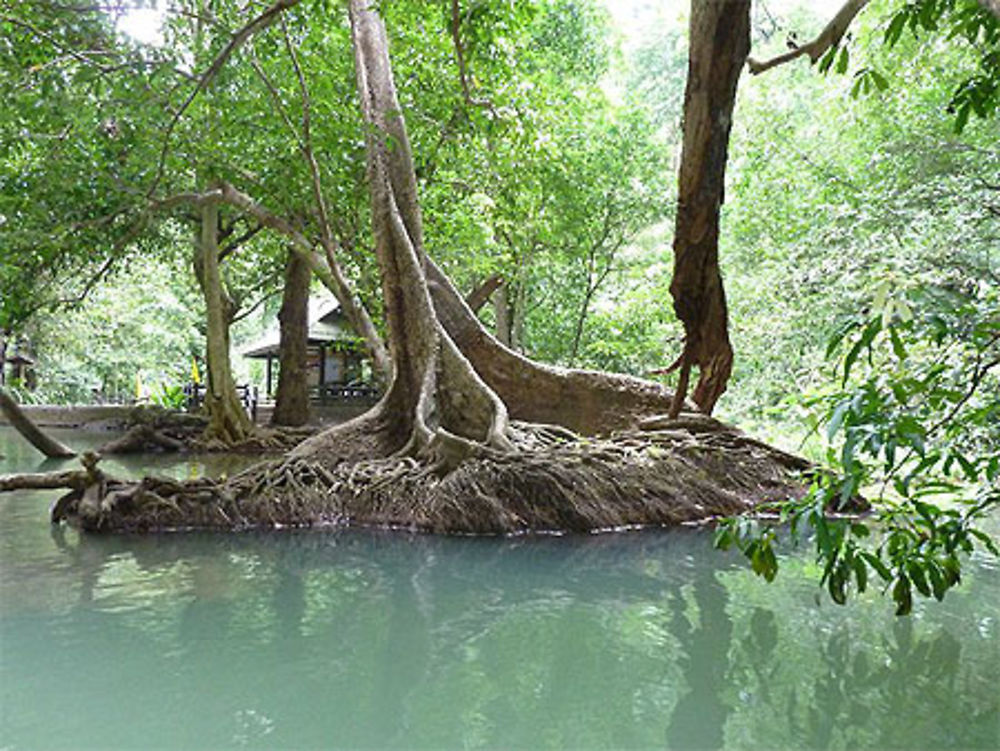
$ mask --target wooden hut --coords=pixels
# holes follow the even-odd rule
[[[355,333],[343,313],[338,302],[330,296],[310,298],[308,317],[308,381],[313,397],[321,401],[372,396],[376,390],[365,382],[365,369],[366,352],[363,341]],[[279,358],[280,332],[277,323],[259,339],[242,350],[243,357],[266,360],[266,395],[271,398],[277,385],[275,365]]]

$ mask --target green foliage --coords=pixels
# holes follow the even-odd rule
[[[879,288],[867,314],[849,319],[830,341],[828,353],[838,358],[839,386],[811,400],[821,413],[828,439],[840,448],[827,456],[835,472],[818,476],[804,499],[776,504],[768,510],[789,524],[791,539],[797,542],[800,530],[809,529],[830,598],[842,605],[853,587],[860,594],[876,576],[891,593],[899,616],[910,612],[915,594],[940,600],[961,580],[961,558],[979,548],[1000,556],[995,542],[978,524],[1000,505],[1000,403],[994,398],[1000,387],[996,371],[1000,366],[1000,320],[996,289],[983,295],[983,309],[935,309],[919,288],[908,297],[891,295],[888,283]],[[748,558],[754,571],[771,580],[778,571],[775,530],[748,519],[731,519],[720,525],[715,543],[724,549],[734,545]],[[872,515],[855,515],[859,494],[872,495]]]
[[[184,408],[187,402],[187,396],[185,393],[183,384],[168,384],[161,381],[151,390],[150,399],[153,404],[172,410],[180,410]]]
[[[942,36],[953,44],[957,41],[964,43],[977,60],[963,65],[950,72],[948,77],[954,87],[946,107],[947,112],[954,115],[954,128],[958,134],[964,130],[972,113],[984,120],[992,117],[1000,105],[1000,18],[976,0],[908,0],[889,4],[890,12],[883,24],[882,41],[890,50],[899,46],[907,31],[913,38]],[[891,85],[887,77],[873,67],[863,67],[855,72],[850,92],[852,97],[883,92]],[[817,62],[817,68],[821,73],[834,72],[844,74],[848,71],[850,56],[848,42],[830,48]]]

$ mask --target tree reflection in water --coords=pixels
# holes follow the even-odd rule
[[[4,626],[4,674],[35,676],[7,702],[10,714],[52,704],[69,708],[52,719],[44,737],[14,722],[12,740],[23,745],[145,745],[152,737],[165,746],[533,747],[836,747],[989,747],[995,745],[996,701],[992,685],[999,659],[982,638],[974,650],[942,626],[913,619],[894,621],[878,601],[846,609],[818,608],[795,579],[759,586],[711,549],[706,535],[686,532],[551,539],[451,539],[358,531],[164,535],[147,538],[57,536],[59,563],[46,576],[80,596],[63,619],[37,618],[28,629]],[[64,680],[67,671],[95,676],[102,691],[82,694]],[[91,723],[110,704],[131,723]],[[21,659],[20,655],[38,655],[45,643],[58,670]],[[975,614],[983,607],[958,599]]]

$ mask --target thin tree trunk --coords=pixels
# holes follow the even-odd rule
[[[467,304],[473,312],[478,314],[480,310],[491,298],[495,291],[505,283],[504,278],[499,274],[492,274],[469,293],[465,299]]]
[[[683,404],[692,367],[699,367],[699,379],[692,398],[703,412],[710,414],[727,385],[732,367],[733,353],[728,334],[728,314],[718,258],[719,218],[724,196],[724,177],[737,84],[749,52],[750,0],[692,0],[688,78],[685,96],[682,153],[674,246],[675,260],[671,290],[675,312],[685,328],[684,350],[674,366],[680,368],[679,384],[671,411],[676,416]]]
[[[228,183],[223,183],[221,187],[222,199],[227,203],[242,210],[266,226],[284,234],[292,240],[292,248],[309,266],[315,276],[330,290],[341,305],[345,315],[358,334],[365,340],[378,372],[386,383],[391,380],[392,364],[384,343],[362,302],[352,290],[342,269],[336,263],[335,256],[325,260],[313,247],[312,243],[286,220],[274,214]],[[333,260],[334,264],[329,266],[329,260]]]
[[[205,432],[206,439],[215,439],[227,444],[235,444],[247,439],[253,430],[253,426],[237,394],[231,369],[229,345],[229,327],[232,317],[231,304],[223,293],[218,257],[218,202],[206,199],[201,205],[200,232],[196,242],[195,263],[206,304],[207,323],[206,354],[208,377],[205,404],[209,422]]]
[[[497,339],[506,347],[510,347],[512,343],[512,314],[509,285],[503,283],[493,294],[491,299],[493,304]]]
[[[280,327],[279,361],[280,367],[275,407],[271,420],[271,425],[301,426],[308,422],[310,414],[307,374],[308,320],[309,289],[311,274],[308,264],[294,252],[290,250],[287,261],[282,303],[278,316]]]
[[[10,424],[27,440],[37,449],[50,458],[66,458],[75,456],[76,452],[60,442],[47,435],[36,426],[4,389],[0,387],[0,409]]]

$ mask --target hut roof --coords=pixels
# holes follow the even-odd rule
[[[324,295],[310,298],[308,316],[308,343],[313,346],[336,343],[353,344],[358,338],[346,319],[337,301],[331,296]],[[276,324],[271,327],[258,339],[242,349],[240,354],[249,358],[263,358],[279,355],[280,329]]]

